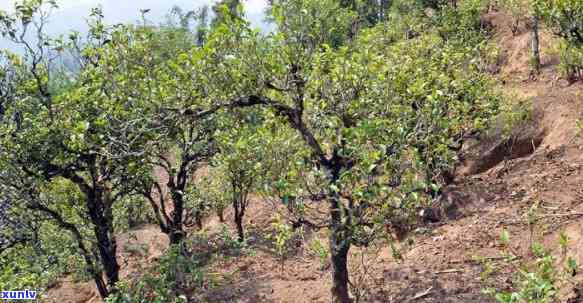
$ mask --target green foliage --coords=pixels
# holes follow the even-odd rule
[[[440,183],[439,179],[440,171],[447,171],[454,160],[454,152],[447,147],[459,144],[455,140],[456,135],[472,129],[482,129],[491,123],[491,117],[497,112],[500,98],[491,90],[491,80],[481,72],[480,63],[470,49],[461,48],[455,43],[451,44],[437,36],[429,34],[413,40],[398,42],[385,49],[381,57],[388,66],[386,70],[387,90],[393,92],[392,98],[394,122],[378,125],[383,131],[390,130],[386,136],[389,140],[385,146],[401,147],[393,152],[395,158],[387,164],[401,165],[392,175],[401,176],[400,191],[411,194],[406,199],[417,204],[420,197],[416,192],[419,188],[428,189]],[[440,130],[429,132],[414,128],[420,123],[429,129]],[[471,108],[480,108],[480,115],[468,115]],[[363,40],[363,44],[376,39],[377,34]],[[402,163],[407,163],[408,159],[412,163],[409,168],[403,169]],[[398,218],[397,213],[388,217]],[[426,180],[418,180],[424,174]],[[423,69],[416,68],[424,65]],[[364,169],[363,174],[369,173]]]
[[[557,46],[560,60],[559,71],[563,77],[565,77],[568,79],[574,80],[583,78],[583,46],[573,46],[561,40]]]
[[[205,203],[201,203],[210,209],[208,210],[214,210],[220,218],[224,219],[224,212],[227,208],[232,200],[229,190],[224,186],[226,186],[221,178],[217,176],[218,172],[214,169],[209,169],[209,175],[202,178],[196,185],[201,188],[198,190],[200,202],[205,201]]]
[[[236,253],[243,254],[247,254],[252,253],[248,244],[246,240],[241,241],[231,232],[227,224],[221,224],[220,237],[223,244],[223,248],[228,251],[232,251]]]
[[[388,16],[389,10],[394,1],[388,0],[382,0],[378,1],[374,0],[340,0],[339,2],[341,7],[349,9],[355,12],[358,16],[357,20],[360,26],[373,26],[380,22],[385,22],[389,19]]]
[[[130,196],[125,198],[117,204],[113,208],[115,231],[124,232],[144,224],[155,223],[154,217],[146,201],[141,196]]]
[[[290,248],[290,242],[293,238],[294,232],[291,226],[288,225],[280,214],[277,214],[271,225],[274,230],[274,235],[270,236],[274,243],[275,247],[275,252],[280,259],[281,266],[282,271],[284,266],[286,256]]]
[[[281,1],[272,1],[270,14],[278,27],[278,31],[275,36],[277,40],[293,42],[287,45],[293,49],[287,54],[297,56],[294,60],[309,60],[311,56],[321,45],[326,44],[336,47],[342,45],[349,35],[353,23],[356,17],[355,13],[349,9],[340,7],[337,0],[283,0]]]
[[[162,258],[155,268],[151,269],[147,272],[137,281],[120,282],[118,285],[119,291],[107,298],[106,302],[111,303],[143,303],[147,302],[162,303],[183,303],[188,302],[186,295],[180,292],[185,289],[194,289],[201,286],[201,282],[203,278],[203,274],[197,261],[189,257],[182,255],[180,247],[175,246],[170,248]]]
[[[457,8],[445,7],[437,12],[435,19],[435,25],[438,29],[439,33],[444,39],[451,40],[457,40],[458,43],[462,43],[466,46],[473,46],[477,45],[484,40],[484,36],[488,29],[482,21],[481,16],[487,9],[489,4],[489,0],[460,0]]]
[[[61,275],[70,274],[77,280],[84,281],[90,279],[85,262],[78,253],[78,245],[70,232],[65,230],[45,214],[33,212],[26,209],[26,205],[32,201],[22,201],[18,194],[3,184],[0,188],[3,188],[4,199],[3,203],[10,205],[16,202],[17,207],[11,210],[10,214],[5,213],[1,216],[7,216],[19,222],[18,226],[10,227],[4,220],[0,235],[3,250],[0,256],[0,267],[3,271],[0,277],[0,287],[4,289],[41,289],[46,288],[56,281]],[[91,229],[86,225],[87,219],[83,210],[78,204],[81,195],[76,187],[65,179],[57,179],[50,183],[43,185],[43,193],[42,200],[37,202],[56,206],[52,209],[70,222],[79,225],[79,230],[86,238],[91,238]],[[15,237],[18,239],[25,240],[12,247],[5,248],[5,240]],[[86,245],[92,245],[89,241]]]
[[[571,45],[580,47],[583,43],[583,3],[578,0],[534,0],[534,7],[540,12],[542,16],[553,29],[556,34],[564,38]]]
[[[194,220],[200,220],[207,216],[212,206],[212,200],[209,199],[207,191],[211,191],[211,189],[204,186],[209,183],[200,182],[194,183],[187,188],[185,195],[186,204],[185,202],[186,209],[192,214]],[[204,179],[208,180],[207,178]]]
[[[556,277],[557,274],[554,265],[554,258],[546,252],[538,255],[532,271],[521,269],[518,273],[516,284],[518,290],[511,292],[497,292],[494,290],[488,290],[487,292],[495,297],[497,301],[502,303],[527,302],[534,302],[541,303],[554,302],[555,295],[557,294]]]
[[[269,170],[269,164],[268,160],[269,152],[267,148],[270,142],[271,137],[269,130],[255,124],[254,120],[260,117],[255,113],[249,113],[249,116],[243,116],[243,123],[247,122],[246,126],[231,128],[216,134],[220,141],[222,153],[215,160],[217,165],[221,167],[224,175],[229,183],[242,187],[236,188],[232,195],[244,194],[240,191],[250,192],[254,190],[261,184],[260,179],[263,174]]]
[[[534,121],[533,112],[534,111],[532,101],[528,99],[522,99],[515,94],[509,93],[501,104],[499,117],[501,125],[501,130],[502,136],[506,139],[511,139],[513,135],[520,134],[520,130],[523,129]]]
[[[514,257],[505,259],[505,266],[513,268],[516,274],[512,291],[500,291],[493,288],[489,288],[483,291],[491,296],[501,303],[548,303],[556,301],[560,288],[569,285],[570,279],[575,271],[578,267],[574,259],[566,256],[566,251],[568,244],[568,238],[562,233],[559,238],[559,244],[562,250],[562,258],[559,260],[552,255],[550,251],[540,244],[536,242],[532,244],[532,253],[535,259],[530,263]],[[507,231],[503,231],[501,238],[501,243],[507,248],[511,242]]]
[[[243,16],[243,8],[239,0],[221,0],[214,4],[213,9],[215,16],[212,22],[214,27],[223,23],[228,22],[233,19],[241,19]]]
[[[418,3],[425,7],[427,7],[435,9],[439,9],[449,4],[448,1],[449,0],[419,0]]]
[[[561,61],[560,68],[561,73],[566,77],[573,80],[583,77],[583,3],[578,0],[547,0],[549,1],[535,0],[534,5],[535,9],[539,12],[545,22],[551,27],[555,34],[563,39],[559,46],[559,52]]]
[[[42,242],[30,247],[20,246],[4,251],[0,257],[0,267],[2,270],[0,273],[0,286],[4,289],[36,289],[40,291],[46,289],[60,278],[63,274],[75,273],[79,280],[85,281],[87,279],[84,270],[83,261],[70,255],[73,252],[70,247],[72,241],[65,236],[55,236],[51,237],[44,233]],[[58,229],[54,227],[50,229],[45,226],[42,227],[48,232],[58,233]],[[54,243],[60,243],[64,245],[60,247],[55,247]]]
[[[314,238],[310,243],[308,248],[310,253],[318,258],[319,261],[321,266],[321,269],[325,269],[330,265],[329,260],[330,254],[328,249],[324,243],[322,243],[322,240],[318,238]]]

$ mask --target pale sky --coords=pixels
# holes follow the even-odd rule
[[[151,9],[147,16],[149,20],[155,23],[159,22],[163,22],[165,17],[173,6],[178,6],[186,10],[188,10],[206,5],[212,5],[217,0],[57,0],[59,8],[53,11],[47,29],[48,35],[58,35],[66,33],[73,29],[82,32],[86,30],[85,20],[89,14],[91,8],[101,5],[105,16],[106,22],[112,24],[134,22],[140,18],[140,9]],[[266,0],[243,0],[247,17],[255,27],[263,27],[263,13],[266,6]],[[13,11],[14,3],[18,0],[0,0],[0,10],[9,11]],[[5,48],[13,48],[8,42],[0,38],[0,49]]]

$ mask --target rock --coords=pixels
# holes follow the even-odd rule
[[[459,216],[459,210],[460,206],[464,204],[464,201],[469,199],[462,192],[454,190],[449,189],[445,189],[442,195],[433,202],[431,206],[424,209],[420,211],[419,215],[425,223],[434,223],[442,221],[446,219],[450,220],[455,219]]]

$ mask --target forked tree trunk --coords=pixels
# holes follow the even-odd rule
[[[149,187],[141,193],[148,200],[154,211],[160,230],[168,236],[171,245],[180,245],[186,236],[186,233],[183,228],[184,197],[183,195],[185,183],[180,183],[176,184],[174,181],[174,176],[169,174],[170,182],[166,185],[169,191],[170,200],[173,209],[168,216],[166,212],[165,201],[166,197],[162,190],[162,186],[158,183],[154,183],[153,187]],[[156,193],[152,191],[156,189]]]
[[[80,249],[83,253],[101,296],[104,297],[116,292],[116,285],[119,280],[119,271],[120,267],[116,257],[117,247],[113,223],[113,204],[114,202],[111,185],[108,181],[102,174],[103,168],[96,157],[91,157],[90,168],[91,183],[89,182],[74,171],[70,170],[65,170],[61,176],[76,184],[83,194],[86,200],[87,211],[89,216],[97,242],[97,248],[101,264],[107,279],[107,283],[101,278],[102,274],[93,263],[88,250],[84,247],[81,235],[74,226],[66,227],[73,233],[77,240]],[[63,226],[67,226],[65,222]]]

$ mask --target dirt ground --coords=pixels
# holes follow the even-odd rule
[[[496,265],[501,255],[500,235],[503,229],[508,230],[511,240],[510,249],[526,260],[532,257],[529,248],[532,238],[526,214],[534,205],[538,205],[535,238],[555,247],[559,233],[564,232],[570,239],[569,255],[583,265],[583,147],[576,125],[582,115],[583,83],[568,83],[560,78],[556,70],[557,61],[549,50],[552,40],[551,34],[542,33],[543,71],[535,79],[530,76],[528,67],[529,33],[525,28],[513,37],[507,24],[509,19],[503,13],[494,12],[485,17],[494,25],[496,33],[494,37],[502,52],[498,73],[505,91],[532,100],[534,124],[522,134],[518,134],[510,149],[494,149],[500,144],[495,138],[486,146],[477,146],[480,152],[462,162],[455,183],[446,190],[459,208],[456,218],[444,221],[419,229],[410,236],[411,243],[401,243],[402,261],[397,262],[388,248],[363,250],[353,249],[349,257],[353,285],[366,285],[365,302],[495,302],[492,298],[482,293],[485,286],[493,286],[503,289],[511,285],[513,273],[501,267],[489,275],[485,275],[487,264]],[[236,258],[224,258],[208,266],[209,273],[224,277],[213,288],[195,295],[196,300],[207,302],[330,302],[330,267],[309,252],[308,246],[318,237],[326,245],[325,231],[307,232],[296,253],[287,259],[282,267],[260,230],[259,226],[269,226],[276,205],[255,197],[247,221],[253,253]],[[148,226],[132,233],[121,235],[118,239],[124,261],[122,277],[129,278],[137,275],[135,263],[152,263],[164,250],[168,242],[155,226]],[[76,284],[64,281],[47,293],[49,302],[100,302],[91,283]],[[208,235],[220,236],[219,221],[212,217],[205,227]],[[561,296],[561,302],[567,302],[574,293],[568,288]],[[475,166],[490,149],[488,165]],[[135,246],[148,243],[148,252],[137,253]]]

